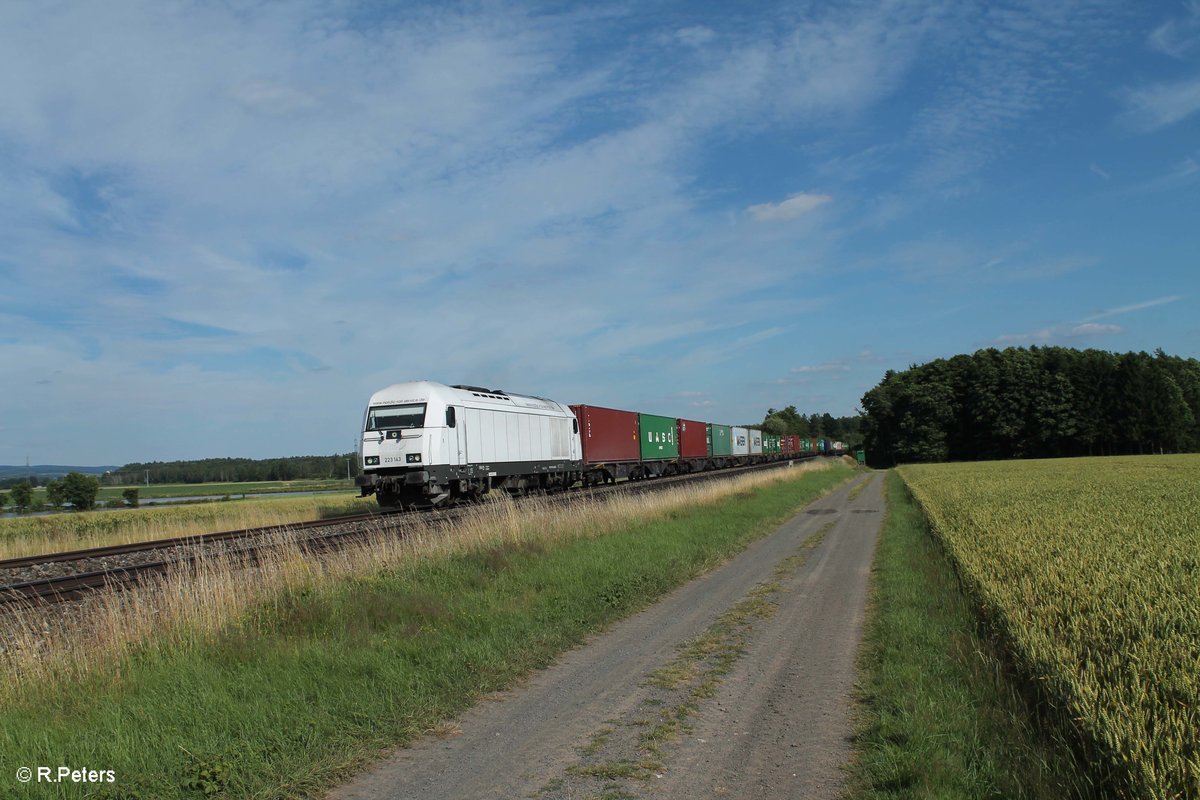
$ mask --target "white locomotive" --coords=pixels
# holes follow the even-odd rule
[[[448,386],[426,380],[394,384],[371,396],[365,415],[359,455],[363,472],[358,481],[363,497],[375,493],[380,506],[405,508],[435,506],[457,499],[482,495],[493,489],[520,490],[568,487],[582,476],[582,453],[576,417],[566,405],[547,399],[467,386]]]

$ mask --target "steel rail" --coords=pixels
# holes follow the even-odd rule
[[[149,576],[166,572],[170,568],[188,565],[206,557],[199,548],[212,543],[233,542],[277,532],[301,530],[350,524],[354,529],[301,540],[293,543],[310,552],[326,552],[377,533],[378,529],[365,523],[405,515],[398,511],[380,511],[331,519],[187,536],[11,559],[0,561],[0,568],[59,563],[181,547],[191,550],[190,554],[149,562],[121,565],[91,571],[0,585],[0,606],[53,604],[78,600],[96,591],[127,588]],[[586,493],[600,499],[627,492],[633,494],[661,491],[682,483],[698,483],[728,479],[750,472],[786,467],[790,462],[808,459],[782,460],[724,470],[690,473],[590,487]],[[262,560],[264,554],[279,547],[280,542],[264,541],[217,556],[239,559],[249,566]],[[448,523],[477,507],[469,505],[434,511],[438,524]],[[568,502],[579,496],[571,491],[541,496],[554,502]]]
[[[227,540],[232,540],[266,534],[284,529],[306,529],[376,519],[402,512],[381,510],[361,514],[244,529],[199,534],[97,547],[24,556],[0,560],[0,570],[22,567],[82,560],[177,547],[187,547]]]

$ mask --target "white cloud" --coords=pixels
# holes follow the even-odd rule
[[[1120,95],[1127,108],[1127,119],[1140,130],[1151,131],[1176,123],[1200,111],[1200,76],[1176,82],[1153,84],[1134,89],[1126,89]]]
[[[294,88],[266,81],[252,81],[234,87],[231,92],[232,97],[250,110],[275,115],[286,115],[317,108],[319,102],[312,95]]]
[[[1038,330],[1024,333],[1012,334],[1005,334],[995,337],[993,343],[1006,346],[1011,346],[1038,343],[1047,341],[1053,338],[1053,333],[1051,328],[1044,328]]]
[[[1042,280],[1063,275],[1096,265],[1099,259],[1088,256],[1062,256],[1064,257],[1029,260],[1015,260],[1011,262],[1000,260],[986,264],[980,272],[980,277],[987,277],[997,282],[1013,282],[1031,280]]]
[[[1119,325],[1089,322],[1072,326],[1067,330],[1066,335],[1072,337],[1077,337],[1081,338],[1114,334],[1121,333],[1123,329]]]
[[[832,361],[817,365],[809,365],[791,368],[790,372],[794,374],[825,373],[829,373],[846,372],[850,371],[850,366],[846,363],[842,361]]]
[[[767,203],[750,206],[747,211],[756,222],[770,222],[790,220],[798,218],[831,201],[833,197],[823,194],[796,193],[777,204]]]
[[[916,114],[907,139],[923,155],[911,179],[919,187],[958,195],[974,189],[966,180],[1010,151],[1016,138],[1011,134],[1033,119],[1044,134],[1053,118],[1042,113],[1062,98],[1071,78],[1096,61],[1100,46],[1121,23],[1119,17],[1100,4],[1079,0],[1072,2],[1034,3],[1004,6],[993,4],[950,4],[939,9],[946,17],[929,49],[954,65],[940,81],[934,99]]]
[[[1129,193],[1151,193],[1175,190],[1189,186],[1200,179],[1200,153],[1188,155],[1169,166],[1164,173],[1129,188]]]
[[[1160,306],[1176,302],[1183,299],[1183,295],[1171,295],[1105,310],[1084,318],[1083,322],[1089,322]]]
[[[905,242],[873,262],[890,271],[898,270],[911,280],[944,282],[948,279],[998,285],[1049,279],[1096,265],[1099,261],[1095,257],[1083,255],[1046,256],[1039,253],[1036,242],[1017,240],[986,248],[972,242],[939,236]]]
[[[1125,331],[1122,327],[1110,324],[1083,322],[1085,323],[1067,323],[1043,328],[1025,333],[1000,335],[993,340],[994,344],[1008,346],[1065,343],[1119,334]]]
[[[1152,48],[1176,59],[1183,59],[1192,51],[1200,47],[1200,2],[1192,0],[1185,4],[1186,15],[1182,18],[1169,20],[1158,27],[1149,35],[1149,43]]]
[[[680,359],[680,363],[689,367],[718,364],[740,354],[758,344],[780,336],[789,332],[791,328],[783,326],[776,326],[755,331],[733,339],[724,344],[696,348]],[[727,339],[728,333],[723,339]]]
[[[716,33],[711,29],[702,25],[697,25],[678,30],[675,35],[677,40],[688,46],[697,47],[704,45],[711,41],[716,37]]]

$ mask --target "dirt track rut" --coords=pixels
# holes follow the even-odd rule
[[[513,690],[499,694],[459,718],[460,734],[444,739],[426,738],[404,749],[329,795],[337,800],[372,798],[439,799],[637,797],[676,798],[727,796],[837,798],[851,733],[850,704],[856,650],[861,637],[870,565],[883,514],[882,480],[867,474],[818,501],[722,567],[672,592],[656,605],[620,623]],[[870,481],[852,501],[848,496],[862,481]]]

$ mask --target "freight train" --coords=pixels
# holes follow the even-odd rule
[[[773,436],[754,429],[584,405],[566,405],[549,399],[463,385],[450,386],[428,381],[398,383],[372,394],[365,413],[359,454],[362,473],[357,480],[362,496],[375,495],[380,506],[392,508],[436,507],[485,495],[494,490],[521,491],[565,489],[577,484],[592,485],[811,456],[836,453],[838,443],[795,436]]]

